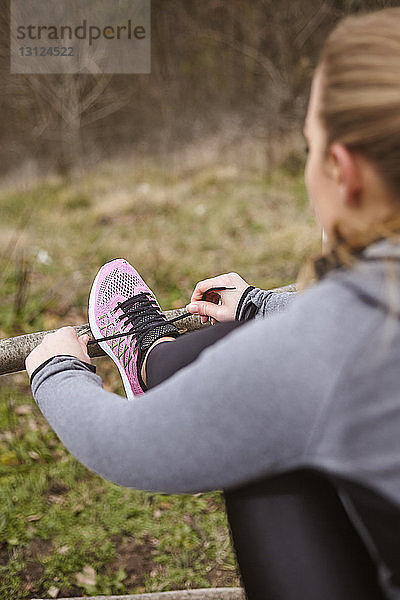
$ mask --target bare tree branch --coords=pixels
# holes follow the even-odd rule
[[[12,338],[4,339],[0,340],[0,375],[16,372],[25,369],[25,359],[30,352],[41,342],[45,334],[50,331],[27,334]],[[177,326],[181,333],[197,330],[207,326],[202,324],[199,316],[195,315],[191,315],[183,320],[177,322]],[[89,349],[89,356],[94,357],[103,356],[105,353],[97,344],[93,344]],[[93,339],[89,324],[74,327],[78,335],[89,334],[90,339]],[[167,318],[172,319],[187,312],[185,308],[175,309],[176,310],[165,311]],[[296,290],[294,284],[283,288],[276,288],[275,292],[289,291],[291,292]]]
[[[318,7],[311,19],[308,19],[303,28],[294,39],[294,43],[298,48],[302,48],[308,39],[313,35],[320,25],[325,18],[330,15],[330,3],[326,0]]]

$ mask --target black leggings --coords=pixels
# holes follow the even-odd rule
[[[268,478],[237,489],[224,492],[228,520],[244,587],[248,600],[383,600],[383,595],[377,583],[375,567],[360,538],[352,525],[332,484],[319,475],[307,470]],[[148,388],[154,387],[197,358],[201,351],[244,323],[236,321],[218,324],[195,332],[186,334],[171,342],[160,343],[149,353],[146,370]]]

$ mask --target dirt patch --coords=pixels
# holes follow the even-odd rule
[[[0,566],[5,566],[8,564],[9,560],[9,554],[7,548],[5,544],[0,543]]]
[[[44,573],[45,567],[41,564],[40,559],[52,553],[53,549],[52,542],[37,538],[32,541],[29,547],[24,550],[23,557],[27,559],[26,565],[19,575],[22,583],[22,589],[26,592],[36,592],[40,591],[40,581]]]
[[[25,556],[32,558],[35,560],[39,560],[45,556],[50,555],[53,551],[53,546],[51,541],[40,539],[42,538],[35,538],[31,543],[24,553]]]
[[[52,480],[46,492],[47,495],[54,495],[56,496],[61,495],[67,493],[70,489],[68,485],[64,483],[61,479],[56,479]]]
[[[116,535],[111,537],[116,549],[116,557],[111,569],[112,573],[118,571],[118,569],[123,568],[127,574],[127,578],[123,581],[127,589],[143,585],[144,581],[145,575],[150,573],[154,567],[152,542],[147,538],[139,542],[133,538]]]
[[[208,572],[207,578],[209,582],[211,587],[236,587],[241,585],[239,576],[237,572],[233,570],[220,568],[221,567],[215,567]]]
[[[71,585],[73,586],[65,587],[61,587],[60,591],[58,595],[60,597],[70,598],[75,597],[82,597],[83,592],[82,588],[78,587],[79,586]]]
[[[39,591],[40,584],[40,580],[44,573],[44,569],[43,565],[38,562],[32,560],[28,560],[24,569],[19,574],[21,579],[22,585],[23,590],[27,592],[35,592]]]

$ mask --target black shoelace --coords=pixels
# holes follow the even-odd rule
[[[89,340],[88,345],[132,335],[136,335],[135,347],[144,337],[148,331],[159,325],[171,324],[187,317],[193,316],[191,313],[187,312],[172,319],[168,320],[161,315],[153,297],[149,298],[147,293],[141,292],[116,305],[114,312],[120,309],[126,314],[116,318],[120,321],[125,320],[124,325],[132,324],[132,328],[124,333],[120,333],[97,339]],[[208,289],[203,295],[202,300],[206,299],[207,294],[211,291],[228,290],[232,290],[237,289],[234,287],[219,286]],[[140,324],[141,318],[146,315],[152,315],[152,319],[143,324]]]
[[[160,312],[153,297],[149,297],[145,292],[141,292],[116,305],[115,312],[120,308],[124,314],[116,318],[119,321],[124,321],[124,326],[131,324],[132,328],[123,333],[115,334],[101,338],[90,340],[87,345],[92,344],[113,339],[135,335],[135,348],[148,332],[158,325],[171,324],[192,315],[188,312],[169,320],[165,319]],[[142,319],[147,316],[152,317],[143,323]]]

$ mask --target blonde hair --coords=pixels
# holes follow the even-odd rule
[[[400,6],[358,16],[351,16],[346,18],[331,32],[324,45],[319,62],[323,74],[319,118],[327,133],[327,146],[339,141],[349,149],[358,151],[371,161],[394,196],[400,197]]]
[[[400,212],[400,7],[390,7],[382,10],[344,18],[332,31],[325,42],[317,68],[321,71],[321,91],[318,117],[327,134],[326,153],[333,142],[343,143],[349,150],[357,151],[369,160],[394,198],[398,198]],[[325,263],[327,269],[339,264],[351,264],[353,253],[379,237],[387,237],[400,230],[399,218],[392,223],[378,224],[375,231],[370,230],[352,240],[346,240],[341,236],[339,223]],[[323,275],[323,269],[315,273],[316,279]],[[320,258],[315,261],[315,266],[322,264]]]

